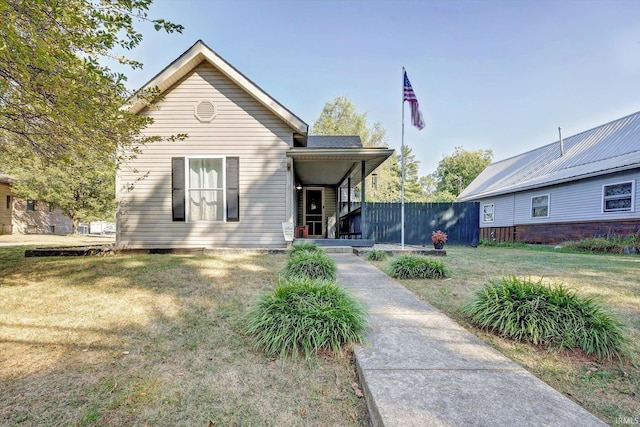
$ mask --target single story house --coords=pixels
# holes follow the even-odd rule
[[[70,234],[73,229],[71,220],[58,209],[54,208],[47,203],[42,202],[35,200],[26,200],[15,196],[11,189],[12,184],[14,180],[11,176],[4,174],[0,174],[0,235],[5,234],[58,234],[63,235]]]
[[[639,187],[640,171],[640,111],[567,138],[560,137],[558,141],[519,155],[490,164],[459,196],[456,201],[480,201],[480,216],[481,238],[489,240],[552,244],[589,237],[615,235],[625,236],[640,231]]]
[[[189,135],[185,140],[157,142],[144,146],[139,154],[120,168],[117,177],[117,217],[116,240],[119,248],[197,248],[240,247],[285,248],[294,228],[297,237],[328,239],[353,236],[355,220],[365,217],[352,208],[351,191],[340,191],[358,185],[365,192],[365,178],[392,154],[393,150],[385,148],[364,148],[358,136],[309,136],[307,124],[255,84],[202,42],[198,41],[142,88],[157,88],[164,97],[151,107],[137,98],[131,99],[130,111],[153,118],[153,123],[144,131],[149,135],[165,137],[182,133]],[[360,229],[367,226],[358,222]]]

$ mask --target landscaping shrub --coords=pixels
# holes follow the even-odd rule
[[[302,244],[297,244],[292,246],[291,249],[289,249],[288,253],[290,257],[295,255],[301,252],[315,252],[322,251],[322,250],[318,245],[311,243],[300,243]]]
[[[610,359],[614,356],[621,358],[625,350],[627,341],[623,333],[623,325],[590,298],[579,297],[575,292],[560,285],[544,285],[541,280],[535,281],[508,276],[498,280],[494,280],[477,292],[474,298],[463,308],[463,312],[479,325],[516,340],[526,341],[557,349],[565,348],[570,349],[579,348],[589,355]]]
[[[579,241],[574,241],[564,242],[562,245],[563,247],[581,251],[604,253],[622,253],[621,242],[605,238],[593,237],[595,238],[586,238]]]
[[[410,254],[400,256],[391,261],[390,266],[390,275],[395,278],[404,279],[427,279],[442,278],[448,276],[448,271],[443,261],[433,258]]]
[[[387,255],[385,251],[375,249],[370,251],[369,251],[367,255],[367,260],[372,261],[380,261],[386,259]]]
[[[331,258],[322,250],[314,251],[301,250],[291,254],[283,271],[284,278],[305,277],[312,279],[331,280],[336,280],[337,274],[337,267],[335,261]]]
[[[562,244],[563,247],[575,250],[600,253],[623,253],[626,247],[631,247],[636,249],[636,252],[640,252],[640,233],[631,234],[624,236],[611,233],[604,237],[595,237],[582,239],[578,241],[569,241]]]
[[[306,278],[295,278],[288,280],[282,279],[273,292],[262,295],[255,306],[247,315],[247,332],[256,338],[256,348],[262,348],[268,357],[279,355],[284,359],[290,356],[295,361],[301,351],[308,361],[317,350],[328,349],[341,354],[343,345],[362,342],[366,326],[366,313],[362,305],[335,282],[314,280]]]

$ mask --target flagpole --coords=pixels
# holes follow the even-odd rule
[[[404,250],[405,234],[405,208],[404,204],[405,200],[405,169],[404,146],[404,104],[405,106],[404,97],[404,85],[405,69],[406,68],[402,67],[403,94],[402,101],[402,125],[401,148],[401,249]]]

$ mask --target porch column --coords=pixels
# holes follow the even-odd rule
[[[349,177],[347,183],[348,190],[347,195],[347,200],[348,208],[347,213],[351,212],[351,177]]]
[[[366,212],[365,203],[366,198],[366,194],[365,187],[366,189],[365,180],[365,163],[364,159],[361,163],[361,234],[361,239],[365,239],[367,234]]]

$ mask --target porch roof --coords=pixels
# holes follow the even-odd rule
[[[291,148],[286,156],[293,159],[293,165],[297,182],[303,185],[340,185],[351,176],[352,186],[360,183],[362,162],[365,161],[365,176],[369,175],[389,157],[393,154],[394,150],[385,148],[300,148]]]

